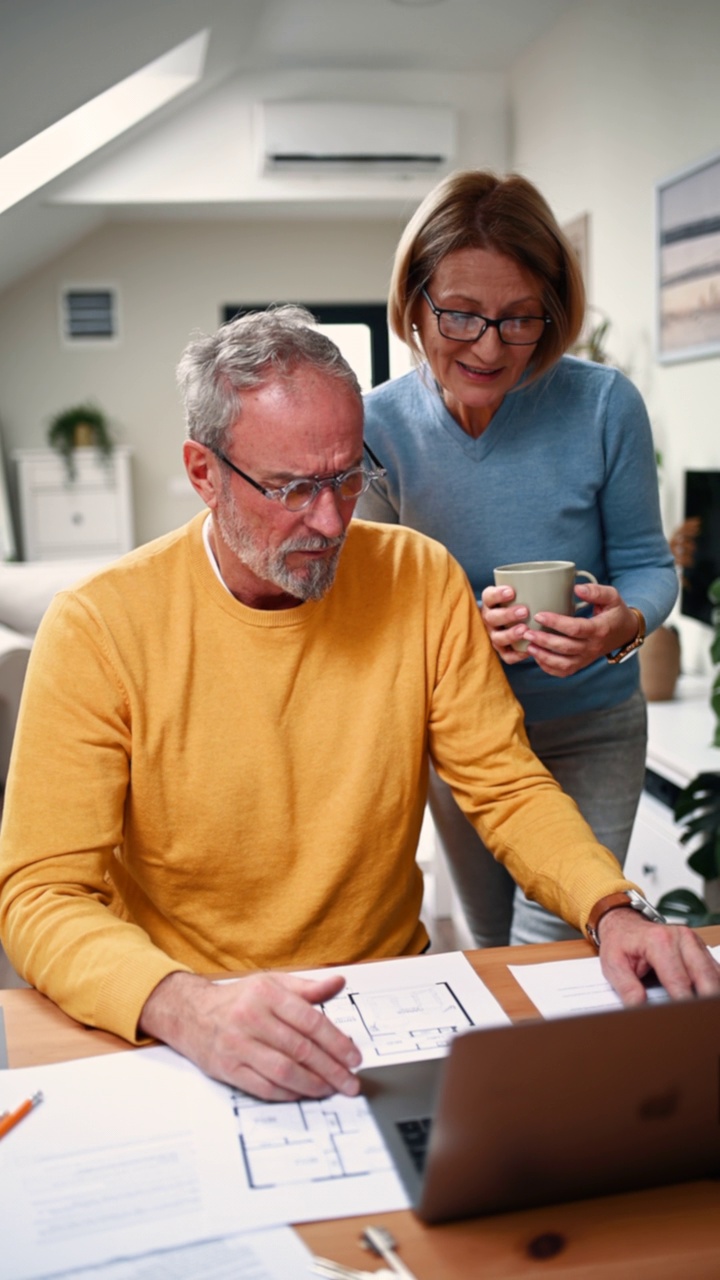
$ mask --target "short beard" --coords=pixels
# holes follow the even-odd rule
[[[346,535],[328,539],[319,535],[290,538],[273,550],[260,548],[250,531],[246,528],[231,496],[225,491],[222,496],[228,500],[217,505],[213,516],[223,540],[235,556],[258,578],[279,588],[288,594],[303,601],[323,599],[334,583],[341,551]],[[335,547],[335,553],[320,560],[313,560],[301,570],[290,569],[287,564],[287,556],[294,552],[323,550]]]

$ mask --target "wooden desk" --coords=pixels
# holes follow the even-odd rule
[[[420,1280],[524,1280],[532,1276],[544,1280],[675,1280],[716,1280],[720,1274],[720,1182],[706,1181],[425,1228],[410,1211],[374,1215],[373,1221],[389,1227],[399,1242],[401,1255]],[[23,1066],[128,1049],[127,1043],[109,1034],[82,1028],[34,990],[0,991],[0,1007],[4,1014],[10,1066]],[[536,1011],[508,971],[507,965],[582,957],[595,953],[585,941],[469,952],[469,960],[515,1022],[536,1015]],[[311,1250],[350,1266],[372,1269],[381,1265],[358,1247],[359,1236],[367,1220],[361,1217],[304,1224],[297,1229]],[[720,945],[720,925],[701,931],[709,944]],[[556,1250],[551,1256],[536,1256],[544,1247]]]

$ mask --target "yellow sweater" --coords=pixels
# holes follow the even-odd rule
[[[611,854],[598,846],[578,812],[527,748],[520,712],[492,650],[464,574],[442,546],[404,528],[353,522],[334,586],[325,599],[278,612],[248,609],[228,594],[213,572],[202,541],[202,514],[184,528],[138,550],[54,601],[35,640],[18,725],[0,844],[0,930],[11,960],[27,979],[77,1019],[133,1039],[142,1004],[163,976],[184,966],[198,972],[313,966],[420,952],[427,938],[418,916],[423,891],[415,854],[424,809],[428,751],[472,822],[527,892],[579,927],[598,898],[628,885]]]

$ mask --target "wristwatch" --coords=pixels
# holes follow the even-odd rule
[[[599,950],[600,942],[598,932],[599,923],[606,913],[615,909],[629,907],[643,915],[648,920],[655,923],[667,923],[665,917],[635,888],[608,895],[598,901],[592,909],[585,927],[587,935]]]
[[[638,630],[636,635],[633,640],[627,643],[614,653],[607,655],[607,662],[612,665],[623,663],[637,650],[643,645],[646,637],[646,624],[644,616],[638,609],[631,607],[631,611],[635,614],[638,620]]]

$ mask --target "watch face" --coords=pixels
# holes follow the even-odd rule
[[[665,923],[665,917],[641,894],[635,890],[627,890],[629,903],[633,909],[643,914],[646,918],[655,922]]]

